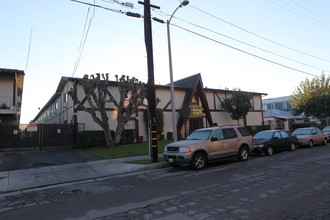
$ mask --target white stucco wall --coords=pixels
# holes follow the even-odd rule
[[[243,120],[232,120],[229,113],[223,111],[221,107],[221,103],[219,99],[223,100],[227,98],[231,97],[231,91],[215,91],[205,91],[206,96],[213,121],[219,125],[223,125],[244,124]],[[68,81],[63,88],[60,95],[49,108],[57,102],[59,107],[56,113],[61,115],[48,123],[73,123],[74,113],[73,102],[70,96],[67,96],[67,101],[64,100],[67,93],[73,86],[73,82]],[[171,98],[170,95],[170,87],[158,87],[156,90],[156,97],[160,99],[160,101],[157,107],[163,109],[164,115],[164,129],[163,133],[166,139],[167,132],[173,132],[172,119],[171,104],[169,104]],[[247,125],[262,125],[262,112],[260,111],[262,106],[261,99],[261,95],[254,95],[253,100],[254,110],[247,115]],[[85,130],[101,130],[101,127],[93,121],[92,117],[89,113],[79,110],[77,112],[77,122],[85,124]],[[133,114],[132,118],[139,120],[138,128],[139,132],[139,136],[143,136],[143,140],[147,142],[147,128],[146,128],[143,116],[143,110],[146,107],[141,107],[137,115]],[[178,121],[179,116],[179,112],[186,94],[186,91],[181,89],[175,89],[176,122]],[[108,114],[112,131],[117,125],[116,119],[117,115],[117,111],[113,103],[108,103],[105,107],[109,109]],[[119,94],[117,86],[114,85],[109,88],[113,96],[119,101]],[[84,92],[81,86],[78,85],[77,92],[79,100],[83,100],[85,96]],[[87,101],[84,106],[88,107]],[[207,121],[204,117],[203,122]],[[46,114],[48,109],[43,113]],[[199,99],[200,107],[201,103]]]

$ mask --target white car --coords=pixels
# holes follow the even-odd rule
[[[299,145],[307,145],[308,147],[312,147],[316,144],[319,144],[326,145],[329,139],[329,138],[328,134],[322,132],[319,128],[315,127],[308,127],[306,128],[299,128],[295,130],[293,130],[295,131],[291,134],[297,136],[299,143]]]

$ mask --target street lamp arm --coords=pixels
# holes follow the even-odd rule
[[[172,14],[170,18],[167,22],[169,24],[170,23],[172,18],[178,9],[182,7],[183,6],[185,6],[189,4],[189,1],[186,0],[182,2],[175,10]]]

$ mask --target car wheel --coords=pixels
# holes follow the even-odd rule
[[[296,148],[296,144],[294,143],[292,143],[289,148],[290,151],[294,151]]]
[[[249,152],[247,148],[248,147],[241,147],[239,151],[238,158],[239,161],[243,162],[247,161],[249,156]]]
[[[273,148],[270,146],[267,147],[266,155],[269,156],[273,155]]]
[[[207,159],[205,154],[200,152],[197,152],[193,157],[191,163],[191,167],[196,170],[200,170],[205,168],[207,163]]]
[[[173,164],[169,164],[173,167],[176,168],[182,166],[179,164],[171,163]]]
[[[310,140],[308,144],[309,149],[310,148],[314,147],[314,145],[313,140]]]
[[[327,143],[327,139],[325,138],[322,143],[322,145],[326,145]]]

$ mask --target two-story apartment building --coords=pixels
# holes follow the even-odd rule
[[[25,73],[21,70],[0,68],[0,124],[19,124],[20,120],[23,89],[23,85]]]
[[[219,125],[238,124],[243,124],[243,120],[238,121],[231,119],[229,113],[224,110],[221,105],[221,101],[231,96],[233,91],[229,90],[224,90],[204,88],[203,85],[201,74],[196,74],[174,82],[175,90],[176,124],[178,132],[183,137],[197,128],[213,126],[215,123]],[[62,77],[55,93],[35,117],[32,123],[48,123],[52,124],[57,123],[85,123],[85,130],[101,130],[100,126],[95,123],[90,115],[80,109],[79,104],[73,102],[68,93],[71,89],[76,90],[80,101],[85,97],[83,89],[77,82],[78,78]],[[156,85],[156,96],[160,101],[156,107],[163,110],[164,114],[164,135],[173,131],[172,121],[170,87],[169,85]],[[262,96],[267,94],[261,93],[252,93],[252,97],[251,101],[253,108],[248,114],[246,120],[248,125],[263,125]],[[141,107],[131,118],[125,129],[133,129],[136,138],[143,136],[144,141],[147,137],[147,130],[144,119],[143,114],[145,107]],[[117,110],[113,104],[109,103],[106,107],[111,128],[116,128],[116,118]],[[182,119],[179,114],[180,110],[183,106],[187,106],[194,110],[188,119]],[[108,88],[114,97],[118,100],[119,96],[118,87],[116,81],[111,81]]]

